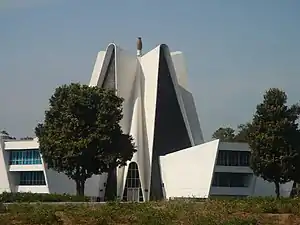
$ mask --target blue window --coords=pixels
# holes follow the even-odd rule
[[[30,150],[11,150],[10,153],[10,165],[27,165],[38,164],[42,164],[39,150],[37,149],[32,149]]]
[[[25,172],[20,172],[20,180],[19,185],[46,185],[45,179],[43,171],[23,171]]]

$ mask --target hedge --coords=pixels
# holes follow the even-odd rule
[[[91,198],[84,196],[78,196],[66,194],[53,194],[33,193],[18,192],[14,193],[4,192],[0,195],[0,202],[3,203],[19,203],[40,202],[89,202]]]

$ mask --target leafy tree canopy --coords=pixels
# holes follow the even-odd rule
[[[248,123],[245,123],[247,124],[242,124],[238,125],[237,130],[237,132],[234,138],[234,141],[237,142],[248,142],[248,138],[250,126],[252,124]]]
[[[5,130],[1,130],[0,132],[0,136],[2,136],[2,138],[12,140],[16,140],[16,138],[12,136],[10,136],[10,134]]]
[[[27,136],[25,137],[21,137],[20,140],[33,140],[35,138]]]
[[[237,131],[236,131],[232,128],[228,127],[224,128],[222,127],[218,129],[213,133],[212,138],[215,139],[219,139],[224,142],[247,142],[247,138],[248,134],[249,123],[245,123],[247,124],[240,124],[238,127]]]
[[[235,133],[234,135],[235,130],[229,127],[224,128],[222,127],[220,128],[213,133],[212,138],[216,139],[220,139],[222,141],[228,142],[232,142],[234,141]]]
[[[0,133],[4,135],[10,136],[9,135],[9,134],[6,130],[2,130]]]
[[[100,174],[108,171],[118,166],[126,165],[126,162],[132,158],[133,154],[136,150],[133,144],[132,137],[123,133],[119,124],[122,117],[122,99],[115,95],[113,91],[106,90],[96,87],[92,87],[73,83],[71,84],[58,87],[50,99],[50,107],[45,113],[44,123],[40,124],[36,127],[36,135],[39,139],[41,153],[49,168],[65,174],[76,182],[77,194],[84,195],[84,186],[86,179],[90,178],[93,174]]]
[[[279,184],[287,182],[293,178],[291,177],[296,175],[295,165],[299,164],[299,141],[300,139],[297,121],[300,113],[300,107],[297,105],[287,106],[287,95],[282,91],[273,87],[265,93],[263,102],[257,106],[257,109],[252,122],[249,126],[248,132],[248,143],[251,149],[251,167],[255,174],[270,182],[274,182],[276,190],[277,197],[280,197]]]

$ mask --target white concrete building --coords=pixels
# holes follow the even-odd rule
[[[116,187],[116,196],[125,201],[147,201],[153,199],[161,199],[179,197],[190,197],[205,198],[211,195],[222,196],[237,196],[274,195],[274,185],[255,177],[249,167],[249,150],[247,144],[235,143],[221,143],[217,140],[205,143],[203,137],[193,97],[188,86],[187,73],[182,52],[170,52],[166,45],[161,45],[143,55],[141,39],[137,42],[138,54],[132,54],[120,48],[114,44],[110,44],[105,51],[99,51],[90,82],[90,86],[97,86],[114,90],[118,96],[124,98],[123,109],[123,117],[121,124],[123,131],[132,135],[138,150],[126,167],[118,168],[115,173],[91,177],[86,184],[86,195],[103,197],[106,190]],[[0,191],[20,191],[70,193],[75,193],[75,184],[64,175],[47,169],[38,151],[38,141],[2,141],[0,155]],[[283,195],[289,195],[292,184],[281,185]]]
[[[52,170],[48,169],[44,163],[39,151],[38,139],[30,140],[11,140],[0,138],[0,193],[5,192],[22,192],[45,193],[57,193],[64,194],[62,193],[76,194],[76,187],[75,183],[62,173],[58,173]],[[101,180],[105,180],[108,175],[103,175],[99,176],[94,176],[86,181],[86,195],[91,196],[98,196],[103,197],[104,193],[104,187],[104,183],[98,181]]]
[[[275,188],[274,184],[263,180],[262,178],[255,176],[249,166],[250,150],[247,144],[243,143],[236,143],[220,142],[216,140],[160,157],[165,193],[165,198],[174,198],[182,196],[189,197],[205,198],[211,196],[233,196],[237,197],[256,196],[275,196]],[[289,197],[292,187],[292,182],[280,185],[281,196]]]

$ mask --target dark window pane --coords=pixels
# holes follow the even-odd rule
[[[218,152],[217,165],[226,166],[249,166],[250,152],[246,151],[227,151],[221,150]]]
[[[19,185],[44,185],[46,184],[44,174],[42,171],[28,171],[24,172],[20,172],[20,181]]]
[[[212,186],[227,187],[248,187],[251,179],[253,175],[252,174],[242,173],[229,173],[223,172],[225,173],[219,172],[215,172],[214,175],[213,179]]]

